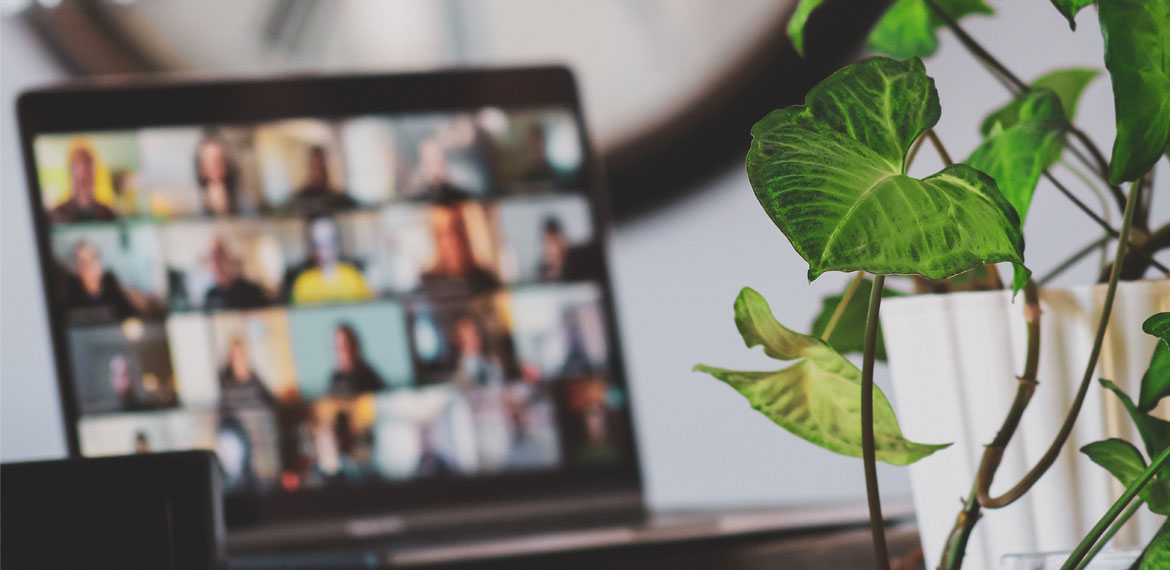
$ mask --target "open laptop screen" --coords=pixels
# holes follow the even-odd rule
[[[221,102],[194,102],[195,108],[158,109],[141,125],[123,108],[120,125],[24,125],[32,153],[43,260],[67,410],[80,454],[88,456],[199,448],[218,452],[227,492],[259,514],[271,504],[301,504],[312,510],[444,502],[445,497],[507,496],[574,481],[637,479],[625,390],[618,368],[597,208],[583,129],[573,99],[533,101],[450,99],[432,109],[415,104],[347,111],[311,101],[284,105],[290,115],[269,109],[245,120],[238,108],[217,120],[215,109],[230,106],[230,90],[246,101],[247,83],[205,94]],[[165,92],[183,93],[182,85],[125,94],[128,105],[167,106]],[[22,115],[44,114],[54,100],[32,96]],[[327,79],[305,82],[318,91],[330,89]],[[298,97],[292,85],[278,100]],[[336,82],[334,92],[356,89]]]

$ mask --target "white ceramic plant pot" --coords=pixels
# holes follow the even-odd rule
[[[982,451],[998,430],[1014,396],[1025,358],[1026,336],[1022,294],[1013,302],[1010,292],[994,291],[890,298],[882,302],[881,319],[900,424],[908,438],[924,443],[955,442],[952,446],[909,467],[917,517],[928,568],[936,568],[947,536],[972,485]],[[1004,554],[1071,550],[1121,493],[1121,485],[1077,451],[1085,444],[1109,437],[1123,437],[1143,448],[1121,404],[1094,381],[1073,432],[1056,463],[1022,500],[999,510],[986,510],[971,538],[963,568],[994,569]],[[1075,394],[1087,362],[1106,289],[1105,285],[1061,290],[1041,290],[1041,351],[1038,376],[1039,385],[991,486],[995,496],[1019,481],[1050,445]],[[1156,340],[1141,331],[1142,321],[1155,312],[1170,311],[1170,280],[1120,283],[1096,376],[1111,379],[1136,398]],[[1115,540],[1115,545],[1127,548],[1152,535],[1159,521],[1145,510]],[[1166,418],[1170,403],[1164,401],[1155,413]]]

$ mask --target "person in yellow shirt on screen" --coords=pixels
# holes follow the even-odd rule
[[[362,272],[356,265],[342,259],[341,252],[339,231],[335,221],[327,216],[310,219],[307,228],[307,240],[311,255],[310,264],[296,274],[292,282],[290,296],[291,302],[297,305],[366,300],[374,297],[373,291],[368,285]]]

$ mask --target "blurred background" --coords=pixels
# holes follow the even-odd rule
[[[816,13],[810,23],[805,60],[794,53],[783,30],[795,2],[788,0],[595,0],[572,3],[531,0],[400,0],[395,2],[299,0],[154,2],[49,0],[4,0],[0,25],[3,149],[0,364],[0,461],[61,457],[66,450],[42,296],[36,261],[14,114],[15,99],[22,89],[79,77],[154,74],[226,76],[398,71],[448,67],[564,63],[577,73],[591,136],[604,160],[614,216],[610,258],[649,506],[660,509],[844,503],[865,497],[861,462],[827,453],[785,432],[750,410],[743,397],[709,377],[690,371],[696,361],[744,369],[773,366],[761,353],[745,351],[732,323],[731,303],[741,286],[751,286],[768,297],[779,320],[798,328],[810,326],[826,294],[840,293],[849,277],[832,273],[808,284],[804,264],[758,206],[742,166],[751,124],[771,109],[799,102],[810,85],[850,60],[864,55],[861,38],[884,4]],[[1102,67],[1102,39],[1096,25],[1072,33],[1047,0],[993,1],[997,16],[965,18],[964,26],[1027,81],[1057,67]],[[978,121],[1009,98],[1001,86],[944,30],[939,51],[926,64],[938,87],[944,114],[936,130],[955,156],[966,156],[979,143]],[[1028,258],[1038,276],[1100,233],[1095,225],[1042,181],[1025,228]],[[1095,81],[1084,93],[1077,122],[1104,147],[1112,138],[1112,104],[1108,81]],[[881,488],[890,500],[908,499],[910,485],[903,470],[881,466]],[[1088,284],[1096,280],[1093,256],[1062,274],[1054,285]],[[943,166],[934,153],[924,150],[913,170],[924,175]],[[1160,161],[1155,196],[1166,195],[1170,174]],[[1170,200],[1154,203],[1154,219],[1170,216]],[[881,364],[877,379],[898,406]],[[1095,203],[1084,187],[1073,190]]]

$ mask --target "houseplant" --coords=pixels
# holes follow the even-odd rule
[[[946,443],[918,443],[904,438],[890,403],[872,381],[878,346],[878,318],[887,276],[910,276],[918,292],[997,288],[1001,282],[995,263],[1012,264],[1011,291],[1022,292],[1028,354],[1010,410],[972,477],[974,482],[944,546],[940,568],[958,568],[982,510],[1007,506],[1024,496],[1058,458],[1094,379],[1119,280],[1141,278],[1150,268],[1167,273],[1152,253],[1170,245],[1170,226],[1150,231],[1149,210],[1152,169],[1170,141],[1170,0],[1098,0],[1096,7],[1105,41],[1105,64],[1114,92],[1117,134],[1110,159],[1072,121],[1081,88],[1096,75],[1092,70],[1062,70],[1027,85],[965,32],[956,20],[970,13],[992,12],[981,0],[896,0],[869,35],[870,50],[894,57],[872,57],[841,69],[810,91],[803,105],[776,110],[755,125],[747,165],[750,181],[765,211],[809,265],[809,281],[828,271],[858,272],[847,292],[825,304],[824,328],[814,336],[796,333],[777,322],[761,295],[746,287],[735,301],[735,322],[748,347],[762,345],[767,356],[796,363],[776,372],[744,372],[700,365],[696,367],[735,387],[758,410],[789,431],[828,450],[863,458],[875,554],[879,567],[888,567],[874,462],[907,465],[943,449]],[[1006,495],[991,497],[991,482],[1036,388],[1040,327],[1040,288],[1026,267],[1021,226],[1039,178],[1048,179],[1107,231],[1107,237],[1087,252],[1116,240],[1116,254],[1102,273],[1106,291],[1077,393],[1055,438],[1038,463]],[[936,31],[947,26],[968,50],[1013,92],[1011,100],[982,123],[983,143],[963,162],[953,162],[933,129],[942,110],[922,59],[937,47]],[[1066,561],[1066,568],[1082,567],[1135,495],[1161,509],[1153,490],[1170,479],[1170,455],[1156,444],[1147,447],[1152,462],[1126,481],[1126,491]],[[1125,215],[1117,229],[1068,191],[1048,168],[1066,156],[1085,165]],[[921,180],[906,174],[923,141],[931,143],[948,167]],[[824,0],[801,0],[788,28],[797,49],[803,45],[803,24]],[[1170,543],[1165,526],[1144,554],[1145,567],[1156,567]],[[1168,393],[1165,368],[1150,366],[1148,396],[1155,401]],[[1053,0],[1054,7],[1069,20],[1092,0]],[[838,329],[861,330],[843,325],[864,315],[864,335],[831,336]],[[860,370],[840,354],[859,348],[864,353]],[[1095,448],[1086,453],[1096,461],[1107,455]],[[857,292],[868,290],[868,304]]]

